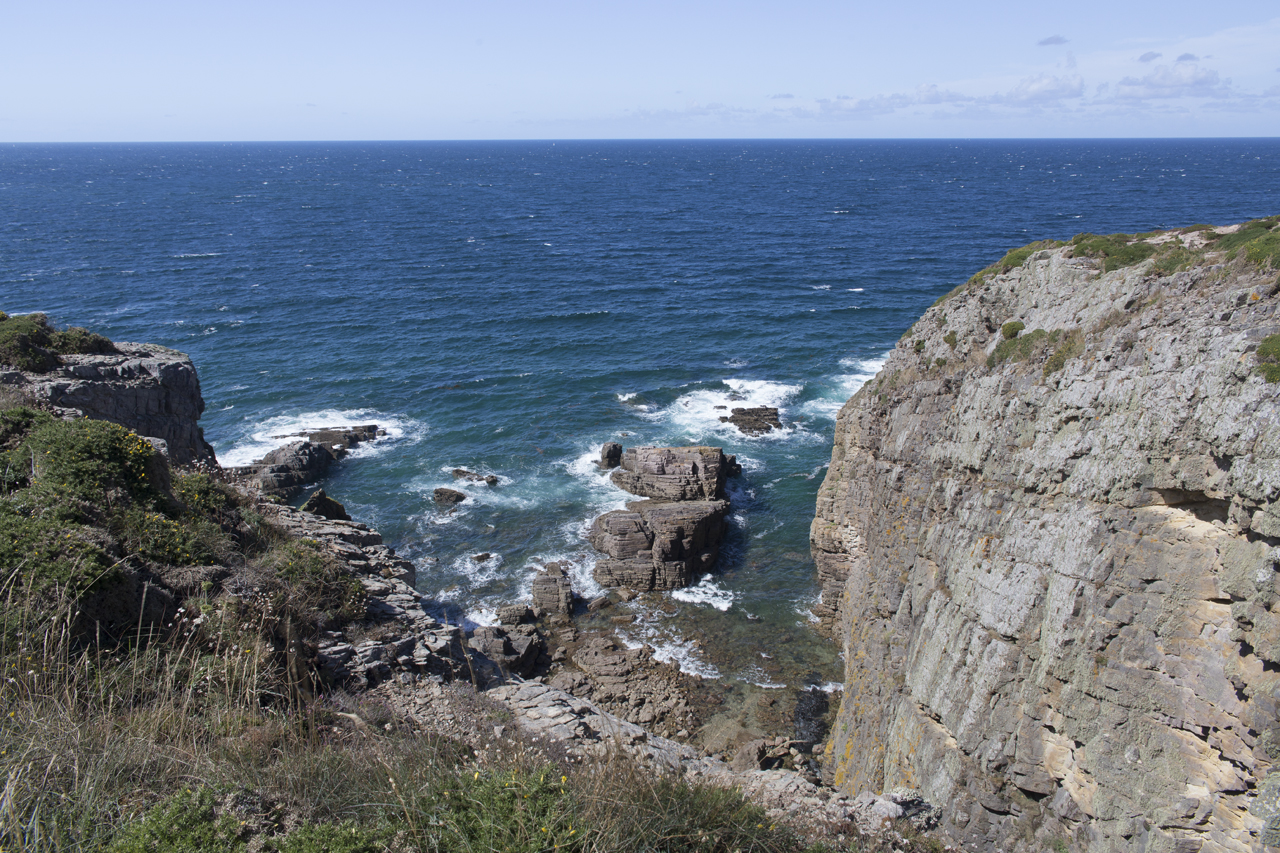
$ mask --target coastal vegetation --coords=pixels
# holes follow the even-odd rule
[[[326,551],[275,526],[215,469],[173,470],[149,441],[114,423],[66,419],[12,394],[0,406],[0,760],[6,775],[0,798],[0,849],[42,851],[273,851],[277,853],[374,853],[378,851],[816,851],[789,826],[778,825],[736,791],[643,769],[621,751],[592,762],[509,732],[500,750],[422,729],[369,693],[348,693],[320,677],[312,660],[320,633],[346,626],[368,633],[363,585]],[[496,704],[490,712],[469,710],[473,736],[504,721]],[[47,322],[21,318],[17,327],[49,335]],[[875,840],[840,849],[886,850]]]
[[[61,362],[59,356],[64,354],[113,352],[114,348],[109,339],[79,327],[58,330],[51,325],[44,314],[17,315],[13,316],[0,312],[0,364],[8,364],[23,370],[43,372],[53,369]]]

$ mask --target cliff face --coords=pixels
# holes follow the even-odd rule
[[[1280,757],[1280,389],[1257,374],[1258,344],[1280,330],[1280,284],[1273,269],[1213,249],[1213,234],[1156,237],[1157,258],[1108,272],[1077,245],[1010,254],[1005,272],[999,264],[929,310],[898,344],[880,374],[847,403],[837,421],[831,467],[820,492],[810,540],[825,590],[820,615],[845,648],[846,684],[826,767],[832,781],[850,793],[911,785],[944,809],[946,833],[978,849],[1040,850],[1063,841],[1078,850],[1257,850],[1263,826],[1256,790]]]
[[[90,418],[117,423],[144,437],[163,439],[169,459],[176,465],[188,465],[198,461],[214,462],[214,454],[197,423],[204,409],[197,373],[188,355],[159,345],[115,342],[113,353],[65,354],[46,373],[0,368],[0,384],[12,386],[57,408],[74,410]]]

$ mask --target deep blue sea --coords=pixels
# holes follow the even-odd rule
[[[594,517],[629,500],[592,465],[601,444],[711,443],[739,456],[745,473],[734,486],[731,537],[718,571],[688,591],[649,597],[619,633],[627,643],[647,642],[691,672],[762,686],[837,678],[835,650],[814,640],[808,612],[817,592],[806,538],[839,407],[877,368],[887,350],[932,301],[1011,248],[1042,238],[1239,221],[1280,212],[1280,140],[1208,141],[762,141],[0,145],[0,310],[47,312],[58,325],[83,325],[118,340],[151,341],[189,352],[200,371],[207,408],[203,429],[225,464],[248,462],[302,426],[377,422],[391,435],[346,460],[324,487],[419,566],[419,586],[458,617],[484,622],[496,604],[525,596],[536,565],[554,558],[573,563],[578,591],[591,595],[593,555],[582,534]],[[731,405],[778,405],[787,427],[781,434],[749,439],[717,419]],[[430,498],[437,486],[459,487],[471,496],[455,512],[441,511]],[[500,477],[496,488],[456,483],[448,473],[457,466]]]

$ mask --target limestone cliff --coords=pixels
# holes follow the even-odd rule
[[[1227,229],[1190,229],[1133,239],[1083,237],[1068,245],[1046,243],[1016,251],[931,307],[898,344],[880,373],[848,402],[838,417],[830,471],[820,491],[810,539],[824,589],[821,616],[843,645],[847,680],[826,766],[832,781],[851,793],[912,785],[945,809],[945,833],[978,850],[1258,850],[1264,823],[1255,794],[1280,757],[1280,388],[1261,374],[1280,327],[1275,219]]]
[[[56,408],[79,413],[85,417],[117,423],[142,436],[163,441],[166,455],[177,465],[214,461],[214,454],[197,422],[204,409],[197,373],[188,355],[158,345],[117,342],[106,352],[64,354],[37,370],[0,367],[0,385],[6,385]]]

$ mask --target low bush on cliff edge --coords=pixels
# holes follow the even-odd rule
[[[60,331],[51,325],[44,314],[10,316],[0,311],[0,362],[29,372],[47,372],[61,364],[60,355],[84,353],[107,353],[117,351],[109,339],[76,326]]]

